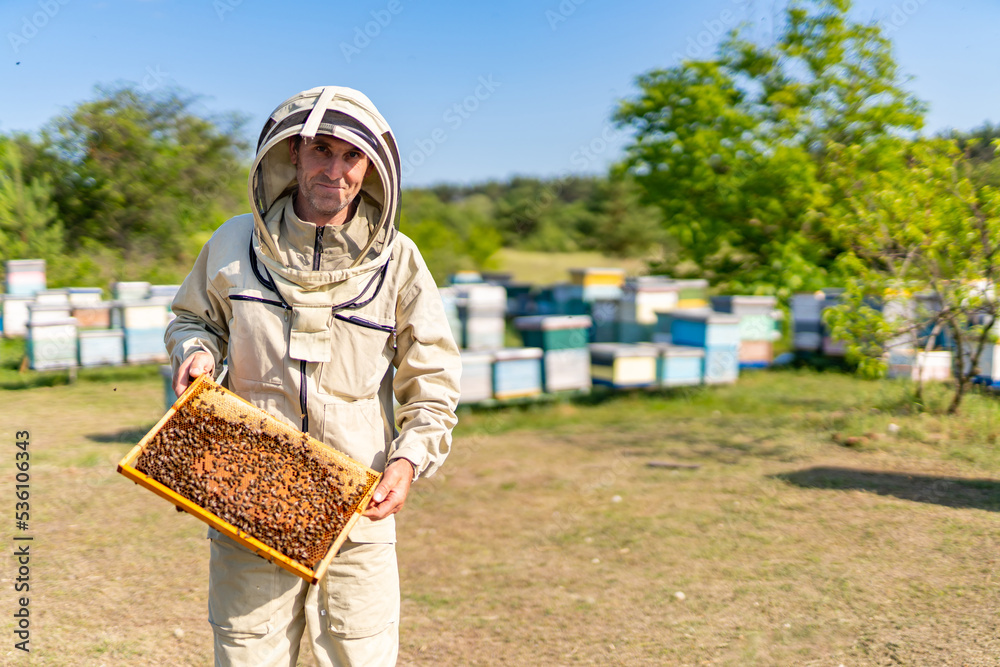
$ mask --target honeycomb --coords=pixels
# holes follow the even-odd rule
[[[361,511],[379,474],[278,421],[212,382],[199,379],[174,407],[173,413],[140,443],[134,468],[211,514],[281,554],[313,571],[323,559],[355,513]]]

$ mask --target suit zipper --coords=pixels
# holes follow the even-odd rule
[[[323,239],[325,226],[318,226],[316,229],[316,233],[314,245],[313,270],[318,271],[320,267],[323,250]]]
[[[301,432],[308,433],[309,426],[308,409],[308,403],[307,399],[308,395],[307,387],[306,360],[300,360],[300,408],[302,415],[302,419]]]

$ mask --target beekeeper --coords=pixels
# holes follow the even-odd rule
[[[165,333],[178,395],[199,374],[219,374],[224,359],[229,363],[226,384],[243,399],[384,474],[367,509],[319,585],[312,586],[211,529],[209,607],[217,665],[295,665],[302,635],[305,631],[321,665],[394,665],[398,646],[399,595],[393,514],[403,507],[411,482],[434,472],[450,451],[461,361],[434,282],[414,243],[397,230],[400,199],[400,160],[391,128],[365,95],[344,87],[322,87],[303,92],[282,103],[270,116],[261,133],[248,184],[252,213],[230,218],[207,242],[172,304],[176,317]],[[393,418],[392,393],[399,403]]]

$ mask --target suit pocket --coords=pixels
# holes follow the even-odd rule
[[[325,608],[331,634],[347,639],[367,637],[376,634],[399,619],[399,591],[398,574],[394,544],[352,544],[348,543],[332,562],[320,585],[321,602]]]
[[[350,402],[333,402],[325,405],[322,435],[322,440],[360,463],[380,471],[384,469],[386,458],[385,432],[378,399],[373,397]]]
[[[278,592],[277,567],[239,545],[228,537],[220,535],[211,541],[209,600],[209,620],[217,632],[235,637],[267,634],[272,628],[271,621]]]
[[[230,324],[229,363],[231,376],[235,379],[234,388],[238,392],[262,385],[281,385],[285,377],[287,357],[284,310],[280,307],[259,301],[235,298],[231,295],[233,319]]]
[[[392,349],[389,343],[391,333],[386,331],[340,320],[334,320],[332,335],[333,355],[331,360],[323,363],[319,377],[319,389],[323,394],[359,399],[375,395],[378,391],[381,380],[392,359]],[[387,326],[363,319],[359,320],[380,327]],[[361,316],[351,315],[357,319]]]

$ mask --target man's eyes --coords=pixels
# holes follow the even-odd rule
[[[344,153],[345,159],[356,161],[362,158],[364,155],[360,150],[351,150]],[[317,145],[312,149],[319,153],[326,155],[332,154],[332,151],[329,147],[321,145]]]

